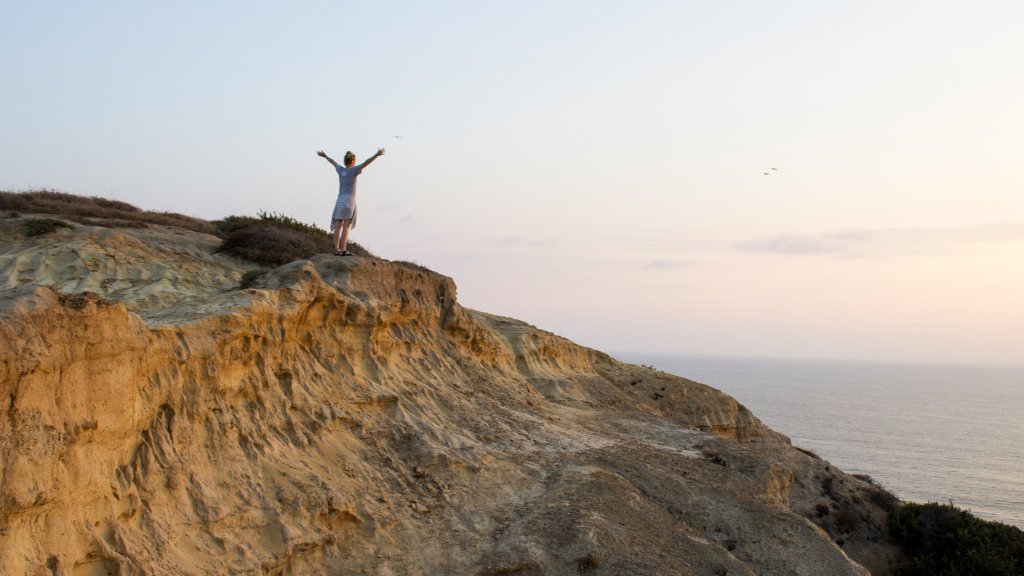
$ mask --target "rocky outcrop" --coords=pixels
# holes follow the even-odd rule
[[[884,544],[883,511],[869,499],[871,486],[792,446],[729,396],[698,383],[624,363],[518,321],[462,308],[452,279],[414,266],[370,258],[321,256],[272,269],[241,290],[237,281],[254,266],[216,254],[214,237],[170,228],[115,230],[76,225],[37,239],[23,238],[10,218],[2,222],[0,339],[0,572],[10,574],[844,574],[882,573],[893,552]]]

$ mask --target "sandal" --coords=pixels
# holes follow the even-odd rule
[[[349,256],[353,255],[352,253],[346,250],[339,253],[340,256]]]
[[[342,254],[343,253],[339,250],[335,250],[334,255],[337,256],[341,256]]]

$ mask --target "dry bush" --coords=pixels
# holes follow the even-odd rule
[[[361,245],[353,241],[349,241],[347,245],[348,250],[355,255],[365,257],[372,258],[376,257],[367,249]]]
[[[720,466],[727,467],[728,465],[727,461],[716,451],[708,449],[705,449],[701,451],[703,457],[711,462]]]
[[[833,501],[838,501],[840,497],[835,485],[835,478],[831,476],[827,476],[821,479],[822,496],[828,496]]]
[[[250,270],[244,273],[240,279],[238,289],[245,289],[253,287],[258,283],[259,279],[263,277],[269,270],[265,268],[258,268],[260,269]]]
[[[817,460],[821,460],[821,457],[812,450],[799,447],[798,446],[794,446],[797,450]]]
[[[21,213],[52,214],[83,224],[111,227],[142,227],[149,224],[173,226],[211,234],[217,231],[210,222],[176,213],[144,211],[128,203],[96,197],[88,197],[48,190],[37,190],[22,192],[0,191],[0,210],[8,210]]]
[[[415,262],[402,260],[396,260],[391,262],[396,265],[426,273],[435,274],[435,272],[427,267],[422,265]]]
[[[860,525],[861,519],[858,513],[849,507],[844,506],[835,512],[833,516],[835,527],[841,533],[851,533]]]
[[[880,508],[890,513],[894,511],[901,500],[869,475],[865,474],[855,474],[852,476],[870,485],[864,491],[869,501]]]
[[[875,486],[867,492],[869,501],[887,512],[893,512],[900,503],[899,498],[881,486]]]

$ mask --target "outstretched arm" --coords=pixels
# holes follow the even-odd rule
[[[380,148],[376,153],[365,161],[362,165],[364,168],[374,161],[378,157],[384,155],[384,149]]]
[[[330,163],[336,167],[338,166],[336,162],[325,153],[321,150],[319,150],[316,155],[324,158]]]

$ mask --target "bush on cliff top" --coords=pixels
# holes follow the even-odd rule
[[[58,215],[66,219],[83,224],[111,227],[138,227],[152,224],[174,226],[211,234],[216,231],[212,224],[204,220],[174,213],[144,211],[128,203],[97,197],[88,197],[48,190],[36,190],[24,192],[0,191],[0,209],[23,213],[45,214]]]
[[[225,238],[219,250],[259,264],[277,266],[296,260],[309,258],[315,254],[334,253],[333,234],[314,225],[304,223],[285,215],[260,211],[257,218],[233,215],[214,222],[218,230]],[[348,245],[348,250],[359,256],[374,257],[370,252],[358,244],[350,241]]]
[[[890,533],[911,559],[893,572],[895,576],[1019,576],[1024,574],[1024,531],[1001,523],[982,520],[952,505],[907,503],[897,507],[889,516]]]

